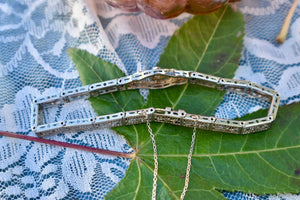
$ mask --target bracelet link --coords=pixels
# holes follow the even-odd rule
[[[169,123],[175,125],[236,134],[246,134],[265,130],[269,128],[276,117],[280,102],[280,94],[271,89],[249,81],[228,79],[196,72],[171,69],[166,69],[154,68],[154,69],[136,73],[130,76],[115,79],[67,90],[57,94],[50,95],[33,100],[31,111],[31,129],[39,136],[45,136],[66,131],[92,130],[99,128],[109,128],[151,122]],[[149,108],[137,110],[121,112],[89,118],[62,121],[45,124],[39,124],[45,119],[42,119],[43,109],[48,108],[47,106],[59,103],[69,102],[74,100],[88,97],[91,95],[95,96],[130,89],[138,89],[142,88],[153,89],[161,89],[176,85],[180,85],[189,83],[223,90],[244,93],[270,102],[270,108],[266,117],[245,121],[230,120],[187,113],[183,110],[176,111],[169,107],[164,109],[158,108]]]

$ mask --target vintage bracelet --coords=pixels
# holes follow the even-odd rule
[[[39,137],[60,133],[67,131],[75,131],[114,127],[145,123],[149,120],[151,122],[155,122],[168,123],[181,126],[192,127],[197,123],[197,128],[207,130],[239,134],[246,134],[260,131],[268,129],[273,121],[275,120],[280,101],[280,97],[279,93],[271,89],[249,81],[228,79],[197,72],[187,71],[172,69],[161,69],[155,66],[155,68],[124,77],[71,89],[55,94],[36,99],[32,102],[31,123],[31,128]],[[245,93],[270,102],[270,106],[268,116],[245,121],[231,120],[187,113],[183,110],[175,111],[168,107],[164,109],[160,108],[151,108],[122,112],[106,115],[98,116],[94,118],[89,118],[61,121],[45,124],[40,124],[42,121],[43,107],[47,104],[54,104],[73,101],[77,99],[90,97],[90,95],[95,96],[124,90],[145,88],[146,89],[161,89],[176,85],[181,85],[187,83],[200,85],[221,90],[240,92]]]

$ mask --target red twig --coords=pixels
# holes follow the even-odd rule
[[[9,137],[26,140],[47,144],[63,147],[67,148],[71,148],[79,150],[87,151],[95,153],[99,153],[104,155],[108,155],[121,157],[128,158],[133,158],[135,157],[135,153],[126,153],[114,151],[107,150],[95,148],[93,147],[84,146],[76,144],[74,144],[63,142],[52,140],[41,138],[30,136],[13,133],[8,132],[0,131],[0,135],[4,136]]]

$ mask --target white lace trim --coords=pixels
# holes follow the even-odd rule
[[[300,23],[300,18],[298,18],[292,25],[290,29],[291,33],[291,37],[286,40],[282,45],[278,46],[276,46],[265,40],[263,40],[256,38],[245,37],[244,42],[246,48],[249,52],[257,57],[263,58],[274,61],[280,64],[284,64],[286,65],[291,64],[295,64],[300,63],[300,29],[299,31]]]
[[[248,3],[250,1],[246,2],[246,5],[241,4],[240,8],[239,8],[242,13],[245,14],[249,14],[257,16],[263,16],[273,14],[279,9],[282,4],[287,3],[287,1],[285,0],[264,0],[264,2],[268,2],[269,4],[269,6],[263,7],[253,7],[252,5],[256,5],[254,2]],[[251,4],[251,6],[248,6],[247,3],[250,4]],[[261,1],[263,0],[259,0],[257,1]],[[259,4],[258,2],[257,4]]]

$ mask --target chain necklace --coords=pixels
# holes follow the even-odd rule
[[[156,200],[157,179],[158,171],[158,159],[157,148],[156,144],[155,137],[150,126],[150,123],[148,119],[147,121],[147,125],[149,134],[152,141],[153,149],[154,164],[153,177],[152,198],[150,199],[155,200]],[[182,192],[180,198],[180,200],[183,200],[187,191],[189,183],[189,179],[191,164],[192,154],[193,152],[196,135],[197,125],[197,121],[195,119],[195,125],[193,129],[193,133],[191,143],[190,150],[188,155],[188,159],[186,171],[185,180],[185,184]]]
[[[150,126],[150,123],[148,119],[147,122],[148,131],[150,135],[150,137],[152,141],[153,150],[154,162],[153,179],[152,196],[152,200],[155,200],[156,198],[157,181],[158,169],[158,160],[157,149],[156,144],[155,137]]]

